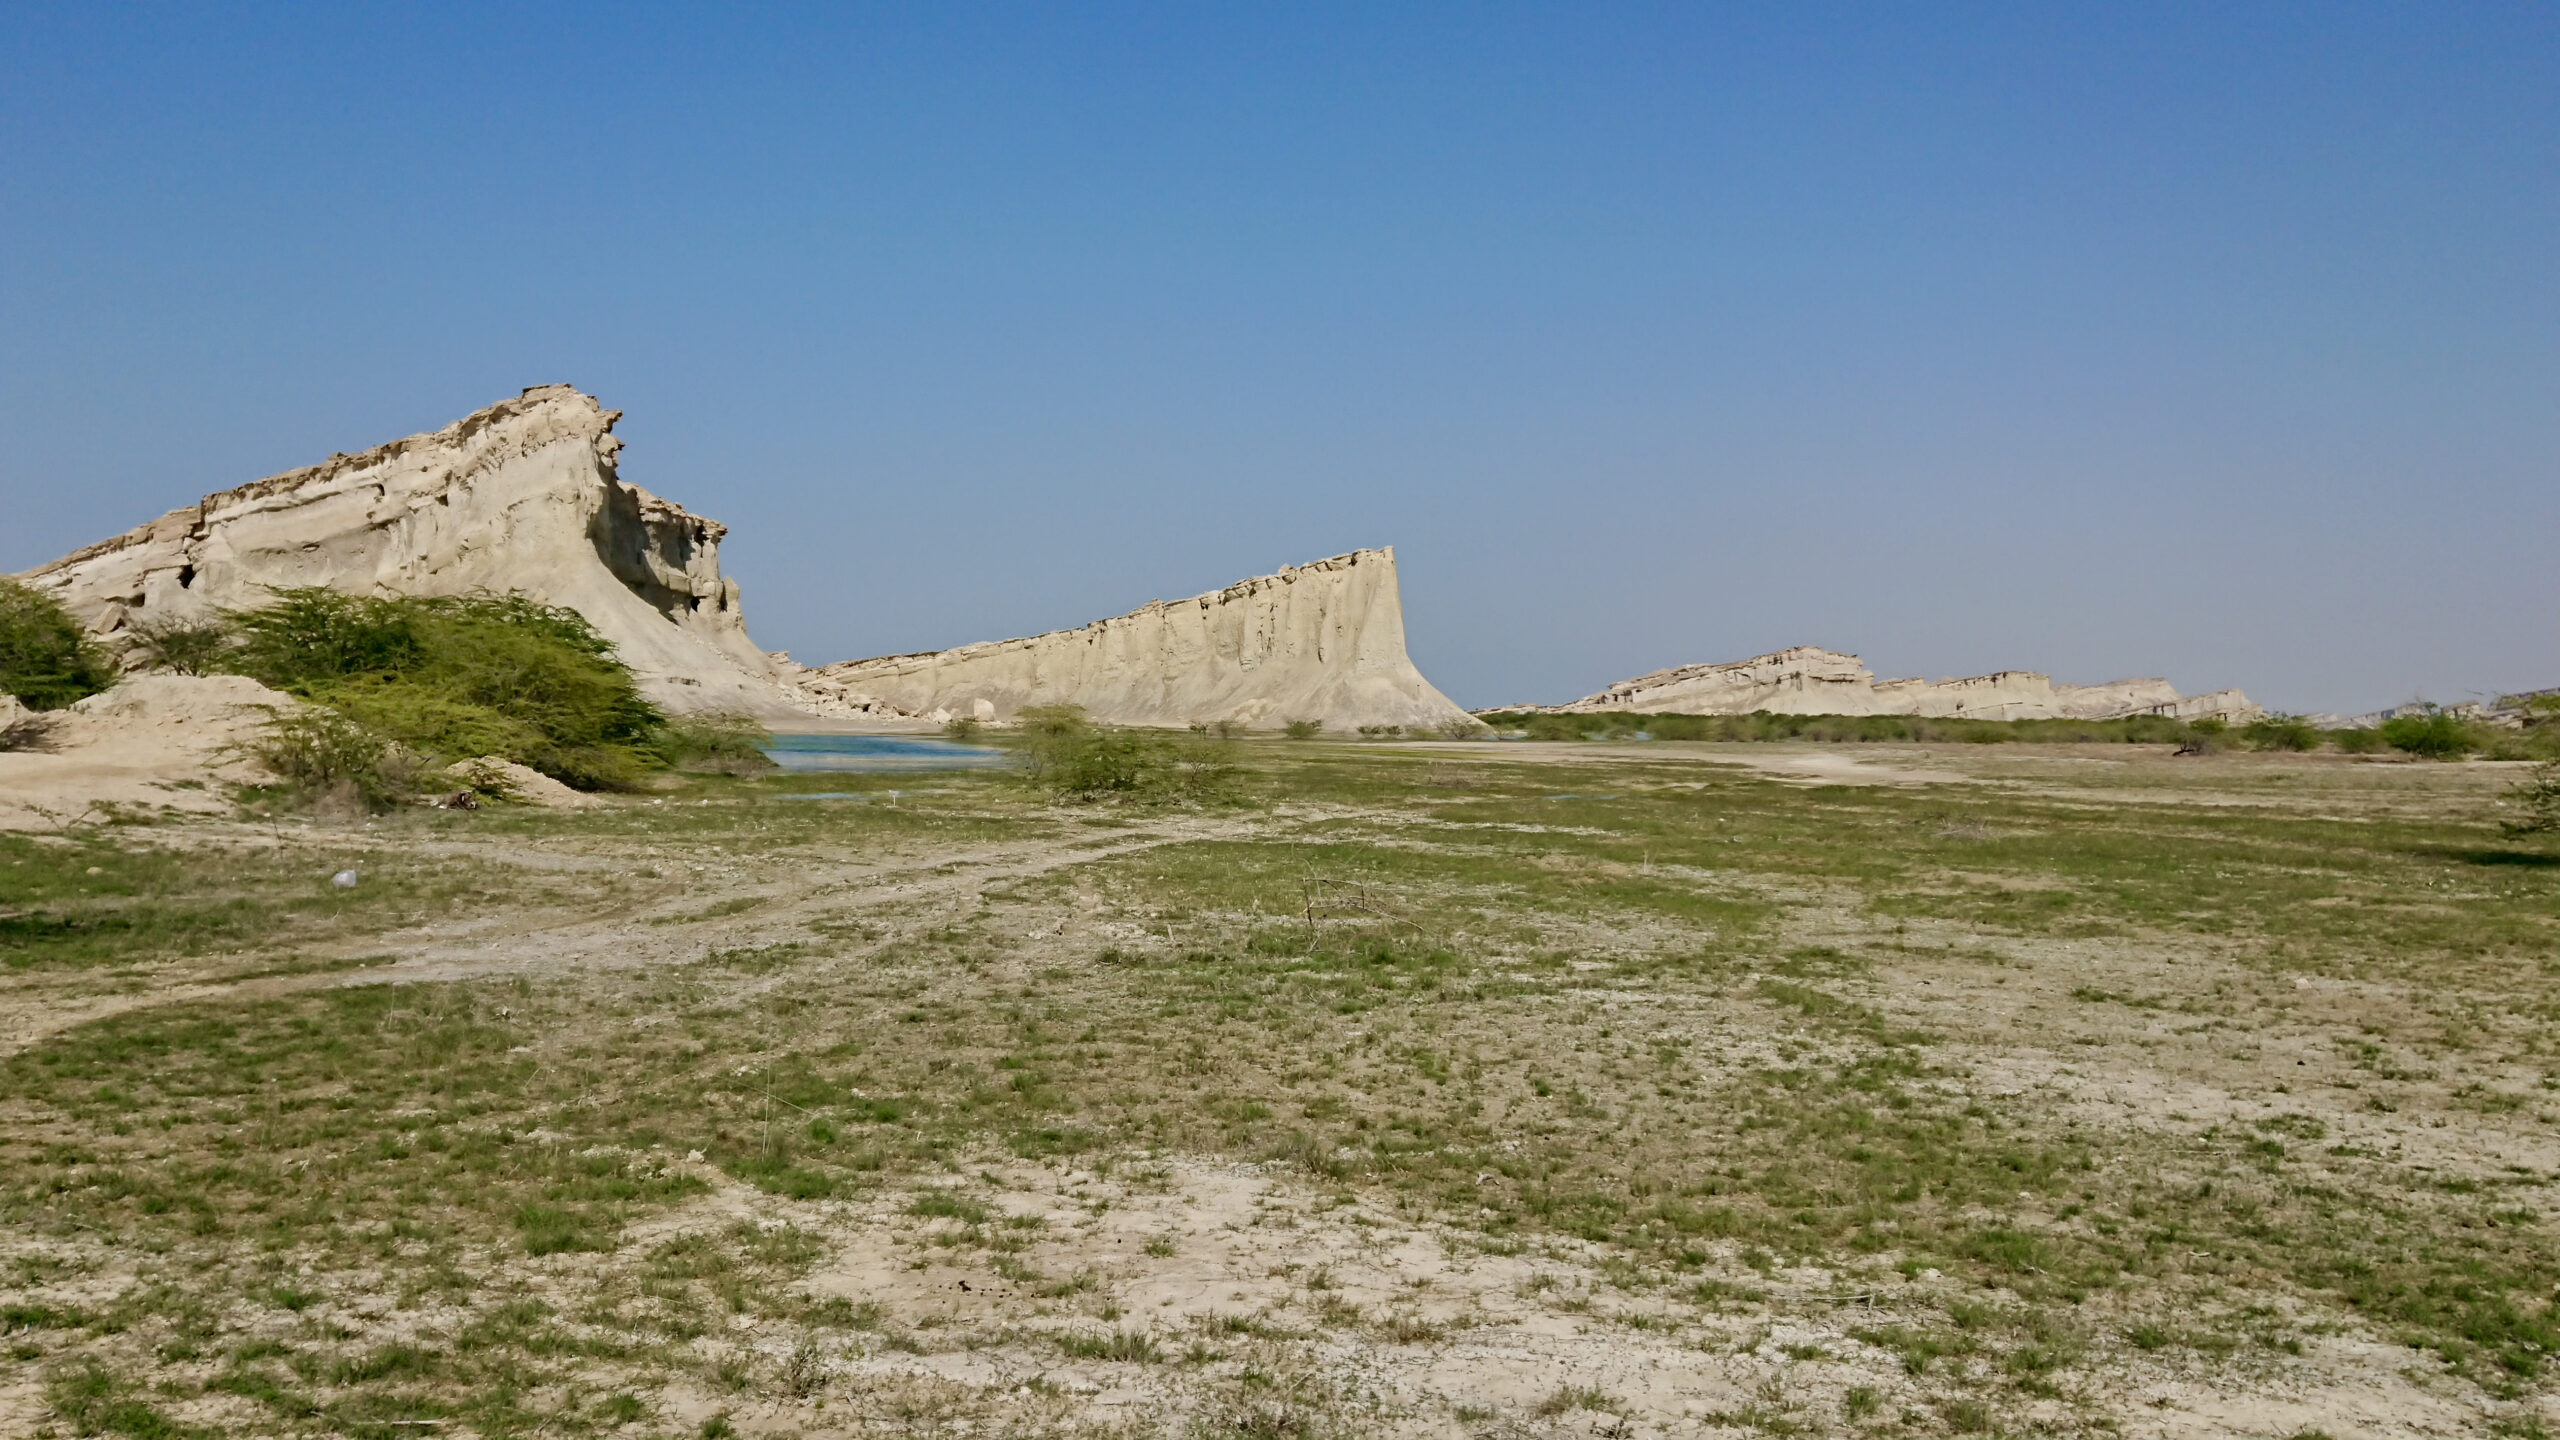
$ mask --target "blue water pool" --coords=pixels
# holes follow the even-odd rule
[[[965,745],[919,736],[864,734],[774,734],[764,750],[785,772],[883,772],[948,770],[1000,766],[1008,760],[1004,752],[989,747]]]

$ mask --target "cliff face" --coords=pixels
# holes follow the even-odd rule
[[[1947,680],[1895,679],[1878,682],[1858,656],[1812,647],[1797,647],[1743,661],[1675,667],[1627,680],[1570,704],[1542,708],[1557,713],[1743,714],[1748,713],[1875,715],[1887,714],[1988,719],[2106,719],[2138,714],[2158,714],[2190,719],[2211,716],[2245,719],[2262,712],[2237,689],[2184,698],[2164,679],[2132,679],[2087,686],[2057,684],[2041,673],[2014,671]]]
[[[1319,719],[1331,727],[1472,725],[1473,721],[1419,676],[1406,655],[1393,552],[1368,549],[1066,632],[812,669],[760,652],[747,637],[737,585],[722,575],[717,554],[726,528],[618,479],[616,413],[569,386],[540,386],[430,433],[224,491],[22,575],[104,638],[143,624],[256,606],[273,587],[320,585],[357,593],[431,595],[517,591],[579,612],[618,648],[651,699],[674,712],[747,711],[783,728],[820,717],[910,724],[961,715],[1005,718],[1027,704],[1076,703],[1104,721],[1155,725]]]
[[[778,716],[800,713],[801,704],[746,635],[737,586],[720,574],[717,551],[725,528],[617,479],[615,413],[568,386],[542,386],[432,432],[227,490],[21,576],[54,596],[95,632],[110,637],[134,624],[256,605],[273,587],[319,585],[363,593],[438,594],[515,590],[578,611],[617,647],[650,698],[675,711],[742,710]]]
[[[939,651],[841,663],[798,673],[800,687],[840,713],[1010,717],[1026,706],[1073,703],[1106,722],[1155,726],[1226,722],[1268,727],[1294,720],[1318,720],[1337,732],[1365,726],[1469,727],[1472,720],[1419,674],[1407,655],[1393,550],[1373,548],[1322,560],[1179,602],[1154,602],[1138,611],[1071,630]]]

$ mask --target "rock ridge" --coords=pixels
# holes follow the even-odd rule
[[[1243,581],[1180,601],[1157,600],[1126,614],[1044,634],[802,669],[793,677],[802,689],[850,712],[1004,720],[1036,705],[1075,704],[1111,724],[1176,725],[1223,722],[1251,726],[1310,719],[1334,728],[1473,729],[1472,719],[1419,674],[1406,650],[1393,548],[1360,549]]]
[[[2089,685],[2060,684],[2041,672],[2014,670],[1933,681],[1915,678],[1877,680],[1858,655],[1800,645],[1739,661],[1674,666],[1616,683],[1587,697],[1560,705],[1516,707],[1542,713],[1781,714],[1891,715],[2010,720],[2045,719],[2110,719],[2152,714],[2182,719],[2248,719],[2264,712],[2236,688],[2187,698],[2163,678],[2136,678]]]
[[[743,711],[783,729],[834,719],[902,728],[968,714],[1007,718],[1028,704],[1075,703],[1107,722],[1159,725],[1316,719],[1334,727],[1473,727],[1474,721],[1420,676],[1407,657],[1393,550],[1359,550],[1065,631],[808,669],[749,641],[739,586],[720,571],[719,549],[728,527],[619,478],[617,412],[568,385],[534,386],[443,427],[220,491],[20,576],[110,641],[140,624],[199,619],[219,610],[255,606],[275,587],[319,585],[355,593],[436,595],[513,591],[579,612],[615,647],[651,700],[672,712]]]

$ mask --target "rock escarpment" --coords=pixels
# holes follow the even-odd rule
[[[1070,630],[938,651],[847,662],[800,673],[801,687],[851,712],[1005,719],[1032,705],[1076,704],[1106,722],[1141,725],[1234,724],[1269,727],[1296,720],[1317,720],[1338,731],[1370,726],[1473,729],[1472,719],[1419,674],[1407,654],[1393,549],[1368,549],[1289,568],[1182,601],[1154,602],[1137,611]]]
[[[746,635],[737,586],[720,573],[717,548],[726,528],[618,479],[616,413],[566,385],[535,387],[446,427],[218,493],[23,575],[109,639],[137,624],[202,617],[215,609],[253,607],[274,587],[319,585],[363,593],[436,595],[515,590],[583,614],[633,668],[646,695],[672,711],[743,710],[774,717],[801,713],[803,705]]]
[[[1935,681],[1912,678],[1877,681],[1858,656],[1814,647],[1796,647],[1742,661],[1673,667],[1628,680],[1569,704],[1530,708],[1556,713],[1744,714],[1755,713],[1913,716],[2007,720],[2044,719],[2107,719],[2146,714],[2188,719],[2253,717],[2261,710],[2237,689],[2184,698],[2164,679],[2134,679],[2084,686],[2056,683],[2042,673],[2018,671]]]
[[[438,430],[219,493],[20,576],[108,640],[137,627],[258,605],[273,588],[318,585],[359,593],[436,595],[513,591],[580,612],[632,667],[647,697],[673,712],[746,711],[784,729],[825,719],[899,727],[966,715],[1005,719],[1026,705],[1075,703],[1107,722],[1155,725],[1320,720],[1333,728],[1473,726],[1474,722],[1419,675],[1407,657],[1393,552],[1367,549],[1056,634],[809,669],[756,648],[747,635],[737,584],[722,575],[717,551],[727,529],[618,478],[616,412],[566,385],[536,387]]]

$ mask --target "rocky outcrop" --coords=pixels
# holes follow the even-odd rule
[[[1858,656],[1814,647],[1796,647],[1743,661],[1675,667],[1640,676],[1565,705],[1529,708],[1554,713],[1744,714],[1903,715],[1989,719],[2107,719],[2147,713],[2182,718],[2249,718],[2262,712],[2239,690],[2183,698],[2165,679],[2133,679],[2086,686],[2059,684],[2037,672],[2011,671],[1948,680],[1892,679],[1878,682]]]
[[[322,585],[360,593],[430,595],[514,591],[580,612],[618,651],[651,699],[674,712],[747,711],[783,729],[821,717],[895,727],[966,715],[1006,718],[1027,704],[1077,703],[1104,721],[1157,725],[1318,719],[1335,728],[1472,726],[1472,721],[1417,674],[1406,654],[1393,552],[1368,549],[1057,634],[808,669],[749,642],[737,585],[722,574],[717,553],[726,528],[619,479],[614,412],[569,386],[538,386],[441,429],[218,493],[20,576],[109,640],[132,627],[255,606],[275,587]]]
[[[797,673],[800,687],[840,713],[1007,719],[1029,706],[1074,703],[1105,722],[1141,725],[1234,724],[1273,727],[1295,720],[1319,721],[1337,732],[1386,725],[1418,730],[1474,728],[1470,717],[1422,678],[1407,655],[1394,551],[1370,548],[1284,570],[1186,600],[1153,603],[1135,612],[1070,630],[938,651],[849,662]]]
[[[444,428],[218,493],[19,577],[58,599],[96,633],[111,638],[130,626],[255,605],[274,587],[321,585],[365,593],[424,594],[518,591],[577,611],[618,648],[651,699],[677,711],[742,710],[769,716],[799,715],[804,707],[746,635],[737,586],[720,574],[717,548],[726,528],[618,479],[616,413],[566,385],[534,387]]]

